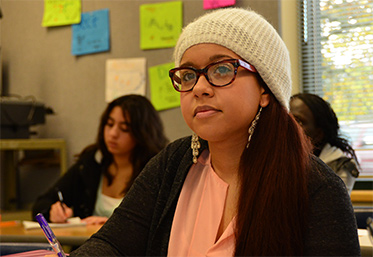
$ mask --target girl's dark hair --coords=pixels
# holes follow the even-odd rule
[[[236,243],[235,256],[291,256],[303,254],[305,233],[308,209],[308,196],[307,183],[311,152],[311,144],[302,129],[287,111],[277,100],[271,92],[267,89],[270,99],[269,105],[263,109],[252,137],[249,148],[245,149],[241,157],[239,172],[240,180],[240,193],[238,202],[236,222]]]
[[[164,133],[164,127],[159,115],[151,103],[146,97],[139,95],[126,95],[116,99],[109,103],[107,107],[101,116],[96,143],[83,150],[84,152],[90,149],[99,149],[103,156],[101,164],[102,164],[102,172],[108,179],[110,185],[113,178],[108,171],[108,167],[113,163],[113,156],[107,149],[104,138],[104,129],[110,114],[114,107],[119,106],[123,113],[125,119],[130,121],[128,127],[136,143],[131,156],[131,162],[133,166],[133,175],[130,184],[126,187],[124,192],[128,191],[133,182],[148,161],[167,145],[168,141],[169,142]]]
[[[329,103],[318,96],[314,94],[304,93],[294,95],[290,99],[299,99],[305,104],[306,104],[311,111],[314,117],[315,125],[323,131],[324,135],[323,141],[321,142],[319,147],[323,147],[327,143],[340,149],[352,158],[358,163],[357,156],[356,158],[355,152],[351,145],[349,144],[348,140],[344,138],[340,131],[340,127],[338,121],[338,119],[334,111]]]

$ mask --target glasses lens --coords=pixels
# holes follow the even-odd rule
[[[235,68],[233,64],[231,63],[225,62],[227,63],[218,63],[210,67],[209,68],[207,72],[208,77],[211,83],[217,86],[224,86],[228,84],[234,79],[235,73]]]
[[[187,91],[191,89],[194,85],[197,79],[197,75],[196,72],[191,69],[186,68],[184,69],[180,69],[175,72],[173,78],[172,77],[175,86],[177,87],[179,91]]]

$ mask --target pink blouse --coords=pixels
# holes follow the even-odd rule
[[[233,256],[234,250],[235,240],[233,228],[234,218],[230,223],[226,229],[217,241],[216,240],[218,229],[222,218],[229,185],[222,180],[214,171],[211,165],[209,152],[206,149],[200,156],[197,163],[192,166],[186,178],[178,201],[174,218],[171,230],[168,252],[168,256]]]

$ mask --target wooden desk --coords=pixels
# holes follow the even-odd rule
[[[354,206],[369,206],[373,207],[373,190],[352,190],[351,195],[351,201]]]
[[[25,230],[21,222],[5,222],[11,225],[0,226],[0,242],[33,242],[48,243],[41,229],[35,229]],[[75,246],[79,246],[85,242],[89,237],[100,229],[102,225],[90,225],[86,226],[82,226],[63,228],[53,228],[54,233],[62,245]],[[362,256],[373,256],[373,246],[368,237],[366,230],[359,229],[359,239],[360,247],[362,252]]]
[[[14,199],[17,199],[17,174],[16,170],[17,157],[17,151],[22,150],[36,150],[55,149],[59,150],[60,160],[60,165],[61,175],[66,172],[67,158],[66,149],[66,145],[65,140],[61,139],[0,139],[0,149],[4,154],[4,171],[2,175],[1,187],[4,188],[2,193],[4,194],[4,210],[13,210],[17,209],[17,204]]]
[[[33,242],[48,243],[46,238],[41,229],[33,229],[25,230],[21,222],[14,222],[16,223],[6,226],[0,226],[0,242]],[[88,225],[86,226],[81,226],[62,228],[53,228],[54,233],[62,245],[78,246],[84,243],[89,237],[100,229],[102,225]]]

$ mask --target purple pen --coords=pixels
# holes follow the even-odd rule
[[[48,223],[43,215],[44,214],[38,213],[36,216],[36,220],[37,220],[45,235],[48,241],[53,248],[56,253],[58,257],[66,257],[61,245],[54,234]]]

